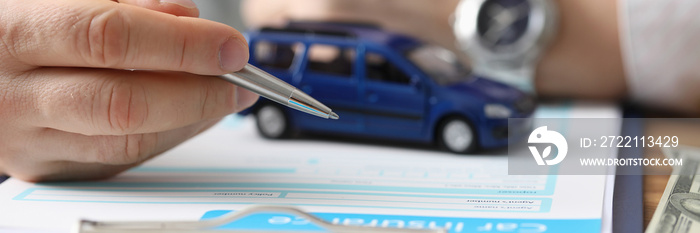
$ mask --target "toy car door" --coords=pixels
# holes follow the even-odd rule
[[[365,109],[365,126],[368,132],[377,135],[382,135],[394,138],[417,138],[423,133],[426,102],[426,91],[424,86],[416,75],[412,75],[401,61],[376,50],[369,48],[363,53],[364,69],[363,77],[365,86],[362,99]]]
[[[361,103],[359,99],[358,80],[355,70],[357,61],[356,50],[356,46],[350,45],[341,45],[318,43],[313,43],[308,45],[305,61],[297,87],[304,92],[315,98],[332,109],[341,117],[337,120],[320,121],[315,117],[308,114],[296,114],[299,123],[303,129],[307,129],[321,131],[355,133],[362,132],[363,128],[362,121],[363,116],[356,111]]]

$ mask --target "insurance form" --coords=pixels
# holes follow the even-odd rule
[[[253,119],[228,116],[224,121],[205,133],[138,167],[106,181],[34,184],[11,178],[0,185],[0,228],[30,228],[69,231],[80,218],[103,221],[166,221],[211,218],[255,204],[278,205],[293,205],[333,223],[404,228],[446,228],[453,232],[606,232],[606,210],[611,201],[611,189],[606,194],[606,186],[611,187],[609,176],[593,175],[580,176],[508,175],[506,150],[486,155],[457,155],[421,147],[404,148],[399,146],[310,138],[276,141],[261,139],[255,131]],[[570,103],[540,107],[535,116],[544,118],[565,117],[591,117],[620,118],[620,112],[615,106]],[[232,228],[259,229],[289,229],[304,230],[315,229],[297,217],[270,213],[226,226]],[[601,135],[619,135],[619,128],[602,129]]]

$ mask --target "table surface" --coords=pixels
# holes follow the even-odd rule
[[[678,141],[683,145],[700,147],[700,123],[692,123],[687,121],[681,122],[670,120],[646,121],[644,133],[648,136],[677,136],[683,141]],[[643,177],[644,219],[644,226],[647,226],[653,215],[666,187],[667,182],[671,175],[646,175]],[[661,152],[659,148],[645,149],[645,157],[650,158],[655,158],[661,156]],[[649,168],[645,168],[645,173],[664,171],[668,174],[668,169]]]

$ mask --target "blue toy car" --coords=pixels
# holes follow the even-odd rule
[[[458,62],[455,55],[450,51],[434,45],[426,44],[407,36],[386,31],[370,25],[323,22],[293,22],[282,28],[266,28],[250,31],[247,35],[250,46],[250,63],[291,84],[325,104],[341,116],[339,120],[323,120],[316,117],[286,108],[262,98],[252,107],[242,114],[252,113],[256,116],[258,131],[266,138],[286,138],[298,131],[308,131],[420,142],[436,142],[454,153],[467,153],[478,147],[487,148],[506,146],[508,142],[508,118],[530,118],[536,104],[532,97],[514,88],[498,82],[474,76]],[[517,127],[523,129],[530,127],[529,121],[523,121]]]

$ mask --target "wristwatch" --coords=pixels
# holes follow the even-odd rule
[[[558,16],[556,4],[551,0],[462,0],[455,11],[453,28],[459,47],[470,57],[475,74],[494,79],[513,85],[528,93],[534,93],[534,77],[535,69],[541,55],[557,32]]]

